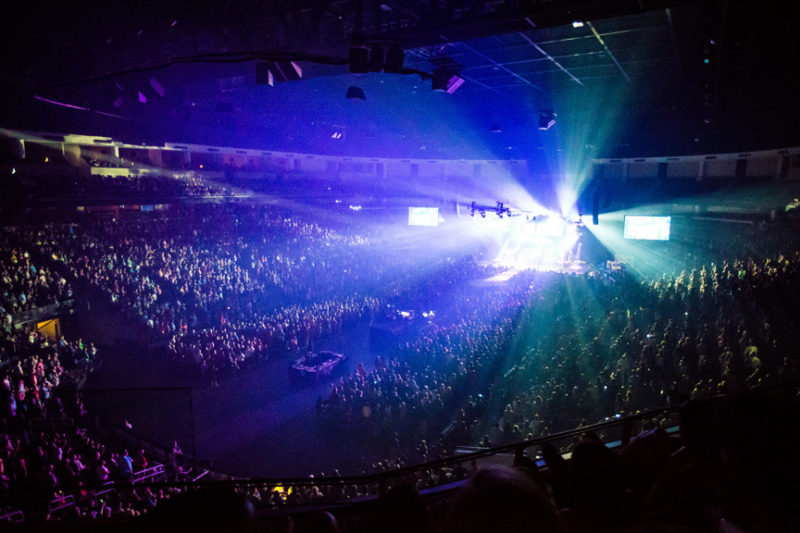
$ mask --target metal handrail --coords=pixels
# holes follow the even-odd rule
[[[412,474],[439,469],[499,454],[523,450],[529,447],[567,438],[579,436],[588,431],[597,431],[614,427],[622,427],[623,438],[619,443],[624,446],[630,435],[630,429],[635,422],[659,417],[677,412],[680,406],[671,406],[637,413],[629,416],[616,418],[598,423],[516,443],[498,446],[469,453],[387,471],[358,476],[283,478],[237,478],[191,482],[174,482],[154,483],[149,485],[161,487],[174,486],[178,487],[195,486],[200,487],[229,485],[237,487],[258,486],[309,486],[326,487],[349,485],[384,485],[393,478],[400,478]]]
[[[7,521],[11,523],[20,523],[24,522],[24,513],[20,510],[7,513],[4,515],[0,516],[0,521]]]
[[[158,464],[147,468],[135,473],[131,477],[131,483],[137,483],[142,481],[146,479],[153,478],[157,476],[165,473],[165,468],[163,464]]]
[[[52,499],[48,507],[49,512],[55,512],[75,505],[75,499],[73,495],[65,495]]]
[[[393,470],[358,476],[323,477],[319,478],[264,478],[209,480],[204,480],[207,471],[190,481],[152,482],[141,482],[165,474],[165,466],[161,463],[132,474],[131,482],[140,486],[161,487],[190,487],[231,486],[240,488],[253,487],[272,487],[295,488],[315,486],[321,488],[351,485],[377,488],[377,494],[385,492],[391,480],[415,474],[423,473],[502,454],[523,451],[529,447],[578,436],[588,431],[598,431],[618,427],[622,429],[622,439],[614,441],[614,445],[624,446],[629,440],[634,422],[656,418],[676,413],[680,406],[673,406],[665,408],[651,410],[557,433],[552,435],[475,451],[459,455]],[[74,495],[64,495],[50,501],[49,511],[53,512],[76,505]],[[316,502],[284,503],[288,506],[318,504],[324,501],[328,505],[351,503],[355,500],[337,499],[327,496]],[[24,515],[20,510],[0,516],[0,520],[8,520],[14,523],[24,521]],[[95,497],[117,490],[113,483],[105,483]],[[443,480],[435,486],[452,484],[454,479]],[[362,497],[370,499],[376,496],[370,495]]]

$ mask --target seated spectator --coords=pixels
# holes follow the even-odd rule
[[[566,531],[546,490],[534,482],[522,472],[508,467],[494,467],[477,471],[459,491],[451,505],[441,531],[462,533],[491,531],[518,532],[527,532],[532,531],[558,533]]]

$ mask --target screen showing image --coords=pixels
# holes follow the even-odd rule
[[[409,207],[408,224],[411,226],[430,226],[434,227],[439,225],[439,221],[438,207]]]
[[[646,240],[669,240],[670,232],[671,217],[667,216],[625,216],[624,221],[624,230],[623,235],[625,239]]]

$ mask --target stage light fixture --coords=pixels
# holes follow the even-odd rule
[[[548,110],[544,111],[540,111],[538,119],[538,129],[544,131],[549,130],[556,122],[555,118],[557,115],[553,111]]]
[[[452,94],[466,81],[455,71],[447,69],[435,69],[433,73],[432,86],[432,90]]]
[[[153,77],[149,80],[150,85],[155,92],[162,98],[165,96],[165,89],[157,79]]]
[[[367,100],[363,89],[355,86],[349,86],[346,93],[346,99],[353,100]]]
[[[303,74],[302,69],[299,64],[293,61],[271,61],[256,63],[256,84],[273,86],[277,82],[296,81],[301,79]]]

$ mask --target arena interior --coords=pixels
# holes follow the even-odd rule
[[[384,0],[125,2],[5,2],[0,23],[0,373],[3,379],[0,436],[0,525],[18,531],[475,532],[798,532],[800,358],[800,128],[798,7],[780,2],[631,0]]]

